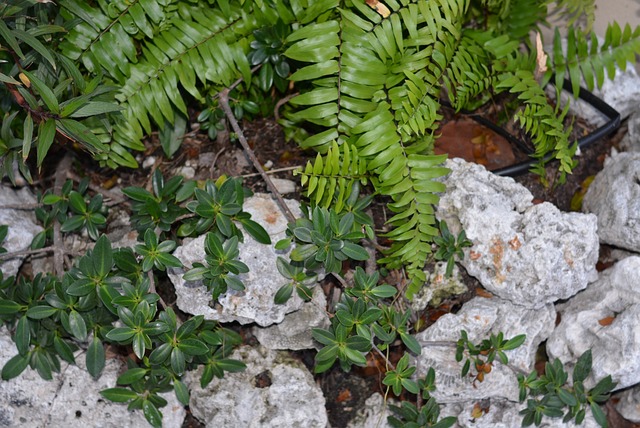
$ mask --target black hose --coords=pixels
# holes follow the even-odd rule
[[[583,149],[589,146],[598,140],[609,135],[619,127],[621,122],[621,117],[620,113],[604,101],[585,89],[581,87],[579,91],[579,98],[583,100],[607,117],[609,121],[589,134],[578,139],[577,143],[579,149]],[[485,118],[477,115],[471,115],[471,118],[477,122],[491,129],[508,140],[512,144],[517,146],[527,154],[531,154],[525,143],[509,133],[503,128],[498,126]],[[516,176],[527,172],[533,163],[539,162],[537,159],[530,159],[519,163],[491,171],[497,175],[506,176]],[[563,85],[564,90],[571,91],[571,84],[569,80],[565,79]],[[549,154],[544,159],[545,163],[553,158],[553,154]]]

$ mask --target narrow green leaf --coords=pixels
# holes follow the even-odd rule
[[[100,391],[100,394],[107,399],[114,402],[127,402],[134,399],[138,397],[137,393],[129,389],[125,388],[119,388],[111,388]]]
[[[30,152],[33,139],[33,130],[34,126],[30,111],[26,117],[23,126],[23,134],[22,155],[23,161],[26,161],[28,157]]]
[[[186,385],[180,380],[175,379],[174,382],[174,390],[177,398],[180,403],[186,406],[189,405],[189,391]]]
[[[162,428],[162,415],[153,403],[149,400],[145,400],[143,403],[143,412],[148,422],[155,428]]]
[[[98,275],[103,278],[109,274],[113,266],[113,253],[110,241],[104,233],[96,242],[93,250],[92,259],[95,270]]]
[[[144,368],[139,367],[135,367],[128,370],[117,378],[117,384],[122,385],[128,385],[133,383],[143,378],[147,374],[148,370]]]
[[[27,317],[34,319],[43,319],[48,317],[56,313],[59,310],[47,305],[40,305],[38,306],[34,306],[28,309],[26,313]]]
[[[55,119],[47,119],[44,123],[39,126],[38,131],[37,158],[37,166],[40,167],[53,143],[56,133]]]
[[[14,29],[13,33],[17,38],[21,40],[32,48],[50,63],[53,69],[56,70],[56,64],[53,56],[51,52],[33,35],[27,32],[18,29]]]
[[[56,114],[60,114],[59,104],[57,99],[53,91],[41,80],[32,73],[25,70],[23,72],[27,77],[36,91],[41,97],[46,106],[52,113]]]
[[[12,30],[9,29],[4,20],[0,20],[0,35],[7,43],[16,54],[22,59],[26,58],[25,57],[16,39],[13,34]]]
[[[29,352],[31,335],[29,319],[25,316],[24,316],[19,319],[17,324],[16,329],[14,340],[15,340],[16,346],[20,355],[25,355]]]
[[[9,315],[14,314],[20,311],[22,307],[19,303],[9,300],[0,299],[0,315]]]
[[[87,371],[96,379],[100,376],[101,373],[104,368],[106,359],[104,347],[101,341],[94,335],[92,341],[87,349],[86,360]],[[111,401],[117,401],[116,399]]]
[[[106,102],[92,101],[88,101],[84,105],[73,112],[69,117],[74,118],[81,118],[120,111],[122,110],[122,107],[114,103]]]
[[[71,330],[70,333],[77,339],[81,341],[85,340],[87,336],[86,324],[83,318],[78,311],[72,310],[69,314],[69,326]]]
[[[15,355],[4,365],[1,376],[3,380],[7,381],[14,378],[18,376],[25,370],[29,363],[29,355]]]
[[[108,152],[109,150],[97,137],[93,132],[80,122],[70,119],[61,118],[61,119],[56,120],[57,129],[72,140],[86,145],[89,149],[100,152]]]

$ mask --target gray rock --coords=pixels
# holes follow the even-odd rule
[[[466,330],[470,341],[476,343],[489,338],[491,334],[504,333],[504,338],[509,339],[521,334],[527,334],[525,342],[518,348],[505,352],[509,359],[509,365],[521,371],[530,372],[534,367],[536,351],[540,343],[548,338],[555,326],[556,314],[554,307],[550,304],[536,310],[523,308],[508,301],[496,297],[492,298],[476,297],[465,304],[457,314],[447,314],[441,317],[431,326],[415,336],[417,340],[425,345],[423,355],[429,355],[430,351],[429,342],[438,341],[448,341],[454,343],[460,338],[460,330]],[[493,371],[488,377],[493,377]],[[517,399],[517,395],[513,397],[506,397]]]
[[[494,365],[491,372],[485,377],[483,382],[479,383],[472,376],[461,377],[461,370],[464,363],[455,361],[455,342],[448,343],[438,342],[427,342],[421,339],[422,352],[413,362],[419,369],[418,377],[423,377],[431,366],[435,371],[435,379],[436,389],[432,394],[438,403],[443,404],[485,399],[493,397],[514,400],[518,399],[518,384],[515,372],[510,367],[499,364]]]
[[[1,207],[6,205],[25,206],[32,205],[37,202],[35,197],[31,193],[28,188],[23,188],[17,191],[4,185],[0,185],[0,225],[9,225],[8,232],[5,242],[0,244],[9,252],[21,251],[29,248],[34,237],[44,229],[36,223],[35,216],[32,209],[5,209]],[[6,277],[17,274],[24,258],[24,256],[11,259],[0,263],[3,275]]]
[[[375,393],[367,399],[364,406],[360,409],[355,417],[351,420],[347,426],[347,428],[386,428],[391,427],[387,420],[388,415],[393,414],[389,409],[387,403],[385,403],[384,397],[378,393]],[[392,404],[398,405],[399,404],[392,400]]]
[[[595,267],[599,249],[595,216],[576,213],[563,213],[550,203],[533,205],[531,193],[512,179],[493,175],[482,166],[456,159],[447,161],[446,166],[453,170],[443,181],[448,188],[441,197],[436,216],[440,219],[446,220],[452,232],[456,235],[462,227],[473,244],[472,248],[465,248],[465,256],[461,264],[493,294],[523,306],[538,309],[559,299],[567,299],[582,289],[597,277]]]
[[[296,294],[285,304],[279,305],[274,303],[273,298],[277,290],[287,281],[276,269],[276,256],[286,256],[280,251],[276,251],[274,246],[277,241],[284,238],[287,225],[287,221],[275,202],[268,195],[257,194],[245,201],[243,209],[252,215],[252,219],[262,225],[268,232],[272,241],[271,245],[260,244],[244,232],[244,243],[239,244],[240,258],[249,268],[249,273],[239,275],[246,288],[242,293],[231,289],[219,297],[217,305],[212,303],[211,294],[203,285],[183,280],[184,269],[173,269],[169,271],[169,277],[175,286],[177,298],[177,306],[186,313],[204,315],[206,319],[211,319],[223,322],[239,321],[242,325],[254,322],[261,326],[266,326],[283,321],[285,314],[302,308],[303,300]],[[172,253],[181,260],[185,266],[191,267],[194,262],[202,261],[205,255],[204,248],[205,235],[185,243]],[[297,201],[287,200],[287,204],[295,215],[301,215]]]
[[[282,194],[294,193],[296,190],[296,183],[292,180],[276,178],[275,177],[270,179],[278,191]]]
[[[426,271],[427,277],[427,281],[414,296],[411,302],[411,308],[414,313],[420,312],[426,308],[429,303],[435,306],[439,305],[442,300],[451,296],[461,294],[467,291],[467,287],[461,277],[458,266],[454,265],[452,273],[450,277],[446,277],[446,262],[436,262],[431,272]]]
[[[633,152],[640,152],[640,107],[636,112],[631,115],[627,123],[627,132],[620,142],[619,146],[622,151]]]
[[[264,328],[260,327],[254,327],[253,332],[259,342],[268,349],[277,350],[291,350],[314,349],[317,345],[311,334],[312,328],[328,328],[330,324],[326,309],[326,298],[320,286],[313,289],[313,297],[311,301],[305,302],[299,310],[285,315],[284,319],[281,323]]]
[[[208,427],[251,428],[283,428],[294,427],[325,428],[328,420],[325,405],[325,398],[309,372],[300,362],[289,357],[284,353],[269,351],[264,348],[253,348],[244,346],[235,350],[231,357],[247,363],[247,370],[237,373],[226,373],[223,379],[215,378],[204,390],[200,386],[200,378],[202,367],[186,375],[186,381],[191,390],[190,408],[193,415]]]
[[[99,428],[144,427],[149,425],[141,411],[128,411],[126,405],[108,401],[99,394],[100,390],[116,386],[116,379],[124,368],[118,360],[112,359],[107,360],[102,376],[96,381],[85,371],[84,354],[76,354],[77,366],[61,363],[61,371],[50,381],[43,380],[35,371],[28,368],[18,377],[8,381],[0,381],[0,426],[17,427],[75,427],[79,428],[94,427]],[[170,403],[161,410],[163,414],[163,427],[180,427],[186,414],[184,407],[177,402],[174,393],[162,395]],[[0,331],[0,367],[18,353],[4,326]]]
[[[638,386],[625,390],[615,395],[615,397],[618,401],[616,405],[616,410],[628,421],[636,423],[640,423],[640,386]]]
[[[601,274],[598,280],[588,286],[588,288],[567,302],[556,307],[561,315],[561,321],[549,338],[547,344],[547,352],[550,358],[558,358],[570,368],[585,351],[592,349],[593,366],[592,374],[585,384],[589,387],[607,375],[611,375],[614,381],[618,382],[616,389],[620,389],[640,383],[640,338],[637,327],[640,323],[640,257],[633,256],[623,260]]]
[[[601,88],[594,89],[593,94],[604,101],[620,113],[622,118],[625,118],[634,112],[638,110],[638,101],[640,98],[640,77],[633,65],[628,65],[624,72],[617,67],[614,79],[606,78]],[[571,100],[570,112],[584,119],[589,123],[596,126],[600,126],[608,121],[607,117],[585,102],[581,100]]]
[[[583,200],[583,211],[593,213],[597,216],[598,226],[598,232],[601,242],[640,252],[640,187],[638,183],[640,179],[640,153],[620,153],[605,160],[604,169],[599,172],[587,191]]]
[[[510,401],[497,399],[488,399],[462,403],[448,404],[441,409],[441,417],[449,416],[453,416],[457,417],[457,424],[453,427],[460,428],[513,428],[520,427],[522,423],[522,416],[518,412],[527,406],[523,403],[518,403]],[[562,422],[562,418],[554,418],[544,417],[539,427],[544,428],[577,428],[578,426],[572,421],[566,423]],[[598,428],[599,426],[595,421],[590,411],[587,411],[584,421],[579,427],[582,428]],[[474,419],[473,414],[478,411],[482,411],[482,416]]]

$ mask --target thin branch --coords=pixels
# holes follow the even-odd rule
[[[274,108],[274,117],[276,121],[280,121],[279,111],[280,107],[285,104],[300,93],[297,92],[292,94],[291,94],[279,100],[276,104]]]
[[[56,276],[61,277],[64,273],[64,241],[61,232],[61,226],[59,221],[55,218],[53,226],[53,243],[54,251],[53,258],[54,272]],[[54,185],[54,194],[59,195],[62,193],[63,184],[72,164],[72,158],[69,152],[67,152],[59,163],[55,174]]]
[[[284,201],[281,194],[280,194],[256,157],[253,151],[249,145],[229,105],[229,95],[230,89],[228,88],[218,93],[219,104],[227,117],[243,148],[255,167],[258,171],[269,189],[277,201],[288,222],[295,223],[295,217],[290,210]]]
[[[286,167],[268,170],[269,171],[265,171],[266,174],[273,174],[281,172],[285,172],[303,168],[301,167],[303,166],[294,166],[290,167]],[[261,175],[260,173],[251,173],[249,174],[242,175],[239,177],[246,178],[253,177]]]
[[[0,260],[9,260],[14,258],[45,253],[50,253],[56,251],[55,246],[49,246],[44,248],[36,249],[28,249],[19,251],[9,252],[0,255]]]
[[[169,308],[163,299],[157,292],[155,284],[155,278],[154,280],[153,270],[149,270],[147,273],[150,282],[149,291],[150,293],[157,294],[159,298],[159,302],[162,306],[165,309]]]
[[[0,210],[20,210],[31,211],[43,205],[39,203],[26,203],[24,204],[10,204],[0,205]]]

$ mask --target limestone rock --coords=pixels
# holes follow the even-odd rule
[[[8,209],[0,208],[0,225],[9,225],[8,233],[4,242],[0,244],[9,252],[21,251],[29,248],[34,237],[44,229],[36,223],[35,215],[32,210],[18,209]],[[23,188],[17,191],[4,185],[0,185],[0,206],[5,205],[31,205],[36,203],[36,199],[31,193],[28,188]],[[16,257],[5,262],[0,261],[2,272],[5,278],[16,274],[21,266],[24,257]]]
[[[443,180],[448,189],[441,197],[436,216],[440,219],[446,220],[453,234],[457,234],[462,227],[473,244],[472,248],[465,248],[465,256],[461,264],[493,294],[522,306],[537,309],[560,299],[566,299],[574,295],[597,277],[595,267],[599,249],[595,216],[576,213],[563,213],[550,203],[533,205],[531,193],[512,179],[493,175],[482,166],[455,159],[445,163],[453,171]]]
[[[391,427],[386,418],[393,413],[384,402],[384,397],[378,393],[375,393],[366,400],[365,404],[358,412],[355,418],[351,420],[347,426],[347,428],[387,428]],[[392,404],[398,405],[400,404],[393,401]]]
[[[76,358],[77,366],[61,362],[61,373],[55,373],[52,381],[43,380],[36,371],[28,368],[17,378],[0,382],[0,426],[17,427],[59,427],[82,428],[90,427],[105,428],[114,428],[140,426],[149,426],[141,411],[128,411],[126,404],[114,403],[105,399],[99,394],[100,390],[116,386],[116,379],[124,368],[118,360],[112,359],[107,360],[105,368],[100,378],[95,381],[85,369],[84,354],[77,354]],[[169,404],[161,410],[163,414],[163,426],[170,427],[181,426],[186,414],[183,406],[179,404],[173,393],[162,394]],[[5,327],[0,330],[0,367],[18,352]]]
[[[638,101],[640,98],[640,78],[634,66],[628,64],[625,72],[618,68],[613,79],[606,78],[601,88],[594,89],[593,94],[604,101],[620,113],[621,117],[624,119],[638,109]],[[580,100],[572,100],[570,109],[571,113],[584,119],[589,123],[596,126],[600,126],[608,121],[608,118],[584,101]]]
[[[439,305],[442,300],[451,296],[461,294],[467,291],[467,287],[461,277],[459,268],[455,264],[450,278],[445,276],[447,262],[437,262],[432,269],[427,269],[427,282],[414,296],[411,302],[411,308],[414,313],[424,310],[430,303],[435,306]]]
[[[525,408],[527,404],[497,399],[488,399],[486,400],[478,400],[462,403],[448,404],[441,411],[441,417],[450,416],[456,416],[458,419],[456,427],[461,428],[513,428],[520,427],[522,423],[522,416],[518,412]],[[566,423],[562,422],[562,418],[556,418],[544,417],[539,427],[544,428],[578,428],[576,424],[572,421]],[[599,428],[590,411],[587,411],[584,421],[579,427],[580,428]],[[476,419],[471,415],[478,406],[483,412],[482,416]]]
[[[622,139],[619,144],[621,150],[629,152],[640,152],[640,108],[638,108],[635,113],[630,116],[627,125],[627,133]]]
[[[637,183],[640,179],[640,153],[620,153],[605,160],[604,169],[597,174],[584,197],[583,204],[583,211],[593,213],[597,216],[598,224],[598,232],[601,242],[625,248],[640,253],[640,187]]]
[[[547,344],[547,353],[551,359],[558,358],[570,367],[576,362],[578,357],[588,350],[592,350],[593,365],[592,374],[584,384],[590,388],[599,380],[610,374],[618,384],[616,389],[620,389],[640,383],[640,337],[638,327],[640,319],[640,257],[635,256],[626,258],[607,270],[601,273],[599,279],[593,283],[585,290],[564,304],[558,305],[557,309],[561,315],[561,321],[549,338]]]
[[[313,338],[311,332],[313,328],[329,328],[330,322],[326,310],[326,298],[323,291],[320,287],[314,287],[311,301],[303,303],[302,307],[297,311],[285,315],[284,321],[278,324],[263,328],[261,327],[254,327],[253,332],[259,342],[268,349],[277,350],[294,350],[311,349],[316,348],[317,343]]]
[[[283,252],[275,250],[274,246],[277,241],[284,238],[287,225],[286,219],[270,196],[257,194],[245,200],[243,209],[252,215],[252,219],[262,225],[268,232],[272,241],[272,245],[262,245],[244,232],[244,242],[239,245],[240,258],[249,268],[249,272],[239,276],[247,289],[241,292],[230,290],[219,297],[218,304],[213,305],[211,294],[202,284],[184,281],[183,276],[185,269],[170,269],[169,276],[175,287],[177,298],[177,306],[184,312],[196,315],[201,313],[205,318],[226,322],[237,321],[243,324],[255,322],[262,327],[281,322],[286,314],[302,308],[303,300],[296,294],[285,304],[279,305],[274,303],[273,299],[276,292],[287,281],[278,271],[276,267],[277,256],[284,256]],[[185,266],[191,267],[194,262],[202,261],[205,255],[204,248],[205,234],[177,248],[173,254],[181,260]],[[297,201],[288,200],[287,204],[295,215],[301,215]]]
[[[640,423],[640,385],[621,392],[614,397],[618,400],[616,406],[616,410],[626,419],[631,422]]]
[[[555,308],[550,304],[536,310],[523,308],[508,301],[496,297],[492,298],[476,297],[465,304],[457,314],[447,314],[441,317],[430,327],[416,335],[419,342],[425,345],[423,351],[427,356],[430,352],[429,342],[438,341],[445,341],[456,342],[460,337],[460,330],[466,330],[470,341],[476,343],[489,338],[491,334],[504,333],[504,338],[509,339],[521,334],[527,334],[525,342],[518,348],[505,352],[509,359],[509,365],[522,371],[529,372],[533,369],[537,349],[540,343],[547,339],[554,329],[556,317]],[[455,360],[453,351],[447,360]],[[487,378],[494,376],[492,372]]]
[[[269,351],[264,348],[254,348],[243,346],[235,351],[231,357],[246,362],[247,368],[244,372],[226,373],[222,379],[215,378],[204,390],[200,386],[201,367],[196,371],[187,373],[186,381],[191,390],[190,408],[193,415],[208,427],[251,428],[285,428],[294,427],[325,428],[328,420],[325,405],[325,398],[309,372],[300,362],[289,357],[284,353]]]

